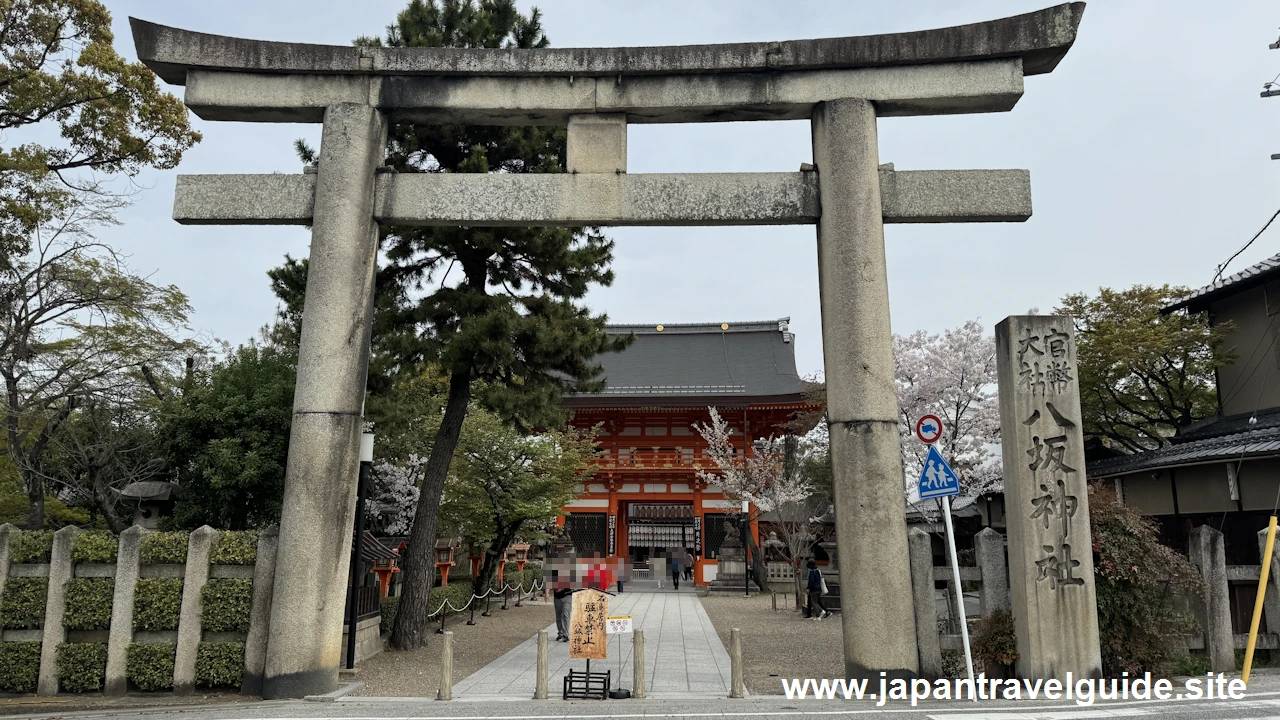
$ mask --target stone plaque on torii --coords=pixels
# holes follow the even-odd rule
[[[877,118],[1010,111],[1022,95],[1024,77],[1051,72],[1073,43],[1085,4],[1073,3],[986,23],[908,33],[795,41],[673,47],[544,49],[371,48],[264,42],[190,32],[131,19],[138,57],[167,82],[185,86],[186,106],[206,121],[323,122],[318,170],[315,174],[179,176],[174,219],[187,224],[310,224],[312,235],[267,662],[262,671],[266,698],[326,693],[336,686],[368,350],[379,225],[562,226],[815,224],[839,552],[845,668],[849,677],[909,676],[918,670],[894,384],[883,223],[1024,221],[1031,215],[1029,174],[1023,170],[898,171],[878,161]],[[787,173],[626,174],[626,132],[629,123],[663,123],[811,119],[815,170]],[[398,120],[440,123],[568,126],[567,174],[382,174],[387,123]]]

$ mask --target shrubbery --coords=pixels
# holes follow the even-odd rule
[[[53,540],[53,531],[41,530],[23,530],[10,533],[10,562],[15,564],[32,563],[49,563]]]
[[[13,693],[31,693],[36,691],[38,679],[41,647],[41,643],[37,641],[23,642],[0,642],[0,692]]]
[[[256,554],[259,535],[257,531],[225,531],[218,534],[210,554],[210,563],[214,564],[235,565],[253,565],[256,561]]]
[[[1009,611],[1001,609],[980,620],[977,626],[972,649],[975,658],[980,658],[984,664],[996,666],[1013,664],[1020,656],[1017,650],[1016,636],[1013,616]]]
[[[1133,675],[1148,671],[1154,674],[1167,673],[1182,653],[1179,647],[1183,635],[1198,632],[1198,623],[1182,604],[1185,599],[1200,597],[1202,582],[1196,568],[1185,556],[1159,543],[1154,522],[1144,518],[1133,508],[1118,504],[1113,491],[1096,485],[1089,485],[1089,503],[1095,565],[1095,576],[1103,669],[1106,675],[1116,677],[1126,671]]]
[[[112,564],[116,562],[118,550],[118,539],[108,531],[91,531],[77,534],[74,538],[71,545],[70,558],[73,563],[85,563]]]
[[[455,608],[463,608],[471,598],[473,590],[471,584],[467,582],[451,582],[448,586],[434,588],[429,595],[428,612],[438,619],[437,611],[444,605],[446,615],[453,614],[458,611],[443,604],[447,601]]]
[[[186,562],[189,538],[188,533],[177,531],[171,532],[154,532],[146,534],[140,546],[140,563],[144,565],[161,564],[181,564]]]
[[[252,581],[247,579],[210,579],[201,592],[201,623],[204,630],[212,632],[248,632],[252,597]]]
[[[56,650],[56,674],[62,690],[75,693],[97,691],[101,689],[104,681],[107,661],[107,645],[96,643],[63,643]]]
[[[140,578],[135,589],[133,621],[134,631],[165,631],[178,629],[180,614],[183,585],[183,580],[179,578]]]
[[[126,651],[126,677],[140,690],[149,692],[168,690],[172,689],[176,652],[176,644],[144,644],[134,643],[129,645]]]
[[[0,629],[33,629],[43,626],[48,585],[48,578],[35,578],[9,577],[4,585],[2,600],[0,604]]]
[[[69,630],[104,630],[109,628],[111,619],[114,593],[114,580],[110,578],[72,578],[65,583],[65,606],[62,625]]]
[[[385,597],[380,599],[380,633],[383,634],[389,633],[392,629],[397,615],[399,598],[397,597]]]
[[[195,680],[197,685],[208,687],[228,686],[237,688],[241,686],[244,670],[244,643],[234,642],[222,643],[200,642],[197,648],[196,669]]]

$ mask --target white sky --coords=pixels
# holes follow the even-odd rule
[[[1271,1],[1096,0],[1086,9],[1079,39],[1055,72],[1026,79],[1026,94],[1010,114],[886,119],[880,123],[880,159],[901,169],[1026,168],[1031,170],[1035,215],[1025,224],[886,226],[894,332],[937,331],[977,317],[986,326],[1035,306],[1047,312],[1065,293],[1141,284],[1207,285],[1216,266],[1247,240],[1280,205],[1280,160],[1280,98],[1259,99],[1262,83],[1280,74],[1280,52],[1266,48],[1280,36],[1280,6]],[[302,228],[180,226],[170,220],[175,176],[180,173],[300,172],[290,144],[297,136],[318,140],[318,126],[202,122],[192,117],[206,140],[188,153],[178,171],[146,173],[140,181],[148,190],[102,238],[130,255],[134,269],[182,288],[191,298],[197,330],[238,344],[270,320],[276,306],[265,272],[288,254],[305,256],[309,234]],[[814,230],[810,227],[766,228],[628,228],[615,230],[617,282],[588,296],[590,306],[618,323],[714,322],[792,317],[801,374],[822,370]],[[915,30],[992,19],[1046,7],[1052,0],[913,0],[909,2],[854,2],[551,0],[540,4],[550,40],[557,47],[686,44],[799,39]],[[358,34],[381,34],[405,0],[270,0],[105,0],[114,17],[119,51],[134,57],[127,16],[209,33],[273,40],[346,44]],[[636,126],[629,130],[629,172],[793,171],[811,159],[807,122]],[[1280,250],[1279,222],[1232,265],[1229,274]]]

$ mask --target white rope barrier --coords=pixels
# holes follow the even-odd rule
[[[437,607],[436,611],[429,614],[428,618],[437,617],[447,606],[453,613],[459,613],[468,609],[477,599],[484,599],[499,592],[505,592],[509,590],[515,590],[518,596],[531,595],[545,587],[545,581],[534,580],[527,592],[522,585],[513,585],[505,583],[502,588],[488,588],[483,595],[476,595],[474,592],[463,607],[456,607],[448,598],[444,598],[441,604]]]

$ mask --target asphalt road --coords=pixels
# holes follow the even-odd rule
[[[878,707],[871,701],[790,700],[774,697],[756,697],[743,700],[690,700],[560,701],[442,702],[422,699],[356,698],[327,703],[307,702],[268,702],[219,707],[213,706],[96,710],[68,713],[8,716],[38,718],[138,718],[186,720],[267,720],[291,718],[320,718],[338,720],[393,720],[415,718],[467,720],[548,720],[555,718],[668,718],[686,720],[701,718],[733,718],[739,720],[774,718],[897,717],[906,720],[1090,720],[1098,718],[1153,716],[1151,720],[1184,720],[1254,718],[1280,718],[1280,691],[1250,693],[1242,700],[1154,701],[1107,702],[1085,707],[1062,701],[926,702],[912,709],[905,702]]]

